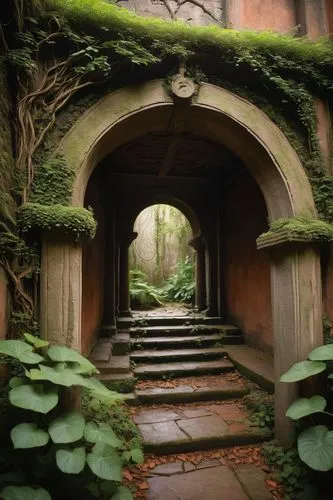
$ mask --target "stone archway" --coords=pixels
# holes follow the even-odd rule
[[[153,81],[140,85],[123,88],[106,96],[84,113],[62,140],[59,150],[77,171],[72,196],[72,205],[82,206],[89,177],[100,160],[118,146],[140,135],[153,131],[167,130],[174,121],[180,129],[206,136],[225,145],[239,156],[254,176],[264,196],[270,220],[297,215],[316,217],[316,212],[310,185],[297,155],[283,134],[263,112],[245,100],[221,88],[208,84],[201,84],[197,98],[192,104],[180,110],[166,93],[162,81]],[[317,249],[310,245],[295,246],[288,244],[271,250],[272,303],[275,345],[275,367],[276,379],[295,362],[305,357],[312,348],[322,341],[321,313],[321,291],[319,257]],[[81,250],[79,245],[65,244],[45,239],[43,246],[41,290],[41,327],[43,333],[80,348],[81,282]],[[292,426],[285,417],[286,409],[297,393],[297,387],[276,382],[276,436],[286,444],[292,433]]]

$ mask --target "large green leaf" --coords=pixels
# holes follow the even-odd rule
[[[8,486],[0,492],[1,499],[6,500],[52,500],[50,495],[45,489],[41,488],[37,488],[37,489],[24,486]]]
[[[104,384],[94,377],[89,378],[89,387],[93,396],[101,402],[106,403],[112,404],[125,399],[125,396],[114,391],[109,390]]]
[[[135,448],[130,450],[130,455],[133,462],[137,464],[140,464],[144,462],[144,455],[141,449],[139,448]]]
[[[296,382],[302,380],[322,372],[326,369],[326,364],[322,362],[316,361],[309,361],[307,360],[294,364],[286,373],[281,376],[280,381],[283,382]]]
[[[90,387],[89,380],[76,373],[74,373],[72,369],[65,366],[61,369],[55,369],[51,367],[40,365],[39,369],[34,369],[30,370],[30,378],[33,380],[47,380],[55,384],[60,385],[67,387],[76,386]]]
[[[78,363],[82,369],[91,374],[94,373],[99,373],[96,367],[88,360],[76,351],[72,349],[68,348],[64,346],[51,346],[48,350],[48,355],[53,361],[60,362],[69,362]]]
[[[107,424],[97,424],[94,422],[88,422],[85,427],[84,433],[84,437],[87,441],[92,443],[103,442],[113,447],[118,448],[122,446],[122,442],[115,434],[112,428]]]
[[[301,398],[295,401],[289,408],[285,415],[295,420],[297,420],[301,418],[315,413],[324,411],[327,403],[325,399],[322,396],[316,395],[310,398]]]
[[[84,430],[85,426],[85,419],[80,413],[76,412],[70,412],[52,421],[49,427],[49,433],[54,443],[71,443],[77,441],[83,437]]]
[[[9,387],[12,388],[18,387],[25,384],[26,382],[26,380],[22,377],[14,377],[9,380]]]
[[[34,336],[28,333],[24,333],[24,337],[28,343],[32,345],[37,349],[49,346],[49,342]]]
[[[45,414],[47,413],[57,405],[58,401],[58,396],[56,388],[45,389],[43,385],[39,384],[34,385],[21,385],[10,390],[9,395],[10,402],[15,406],[26,409]]]
[[[333,469],[333,431],[329,431],[327,427],[322,425],[308,428],[299,435],[298,440],[298,452],[301,459],[304,462],[313,469],[319,471],[328,471]]]
[[[85,447],[79,447],[72,450],[61,449],[57,450],[56,455],[56,462],[58,467],[62,472],[70,474],[78,474],[84,469],[86,456]]]
[[[25,351],[20,355],[19,360],[20,361],[23,363],[28,364],[37,364],[43,361],[45,361],[43,357],[36,353],[28,351]]]
[[[4,340],[0,341],[0,354],[2,354],[18,359],[22,356],[23,353],[28,352],[32,352],[32,347],[24,342],[19,340]]]
[[[109,445],[98,442],[93,448],[92,452],[87,455],[87,462],[93,473],[97,476],[102,479],[117,481],[121,481],[121,459],[117,452],[114,448]]]
[[[324,345],[317,348],[312,351],[308,356],[310,360],[315,361],[328,361],[333,360],[333,345],[331,344],[327,344],[329,345]]]
[[[127,487],[123,486],[119,486],[115,492],[115,493],[111,498],[111,500],[133,500],[133,496],[131,492]]]
[[[32,448],[37,447],[44,446],[48,443],[49,439],[49,434],[45,431],[43,429],[39,429],[35,423],[23,423],[15,426],[11,431],[10,435],[15,449],[19,449]]]

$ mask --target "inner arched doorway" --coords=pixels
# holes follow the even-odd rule
[[[105,97],[83,115],[65,137],[59,149],[77,170],[72,199],[72,205],[83,205],[88,181],[93,171],[97,172],[96,166],[103,163],[110,153],[123,145],[148,134],[164,131],[173,134],[173,145],[180,133],[188,133],[205,138],[231,151],[245,166],[261,191],[270,220],[297,215],[315,217],[316,213],[309,183],[297,155],[279,129],[258,109],[246,101],[220,88],[207,84],[201,85],[195,101],[189,106],[179,108],[165,92],[162,82],[156,81],[135,87],[122,89]],[[296,361],[304,358],[311,349],[321,341],[321,312],[319,258],[317,250],[311,245],[286,245],[280,240],[278,248],[272,240],[269,258],[271,279],[271,310],[274,335],[274,348],[276,379]],[[81,319],[81,262],[82,254],[80,246],[45,240],[43,253],[42,314],[41,322],[45,332],[58,331],[57,336],[64,342],[81,347],[82,324]],[[276,382],[277,411],[276,426],[278,437],[287,442],[291,427],[285,418],[285,411],[297,391],[296,387],[286,387]],[[71,278],[63,281],[61,293],[55,294],[52,287],[53,275],[59,273],[60,266]],[[221,298],[213,296],[210,305],[213,311],[221,302]],[[211,265],[209,273],[213,279],[219,277],[219,269]],[[197,202],[203,206],[213,199],[211,195]],[[212,228],[209,244],[214,244],[214,224],[206,224]],[[63,328],[69,324],[70,334]],[[62,323],[53,318],[62,316]]]

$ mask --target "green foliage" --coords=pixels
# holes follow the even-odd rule
[[[333,239],[333,225],[321,220],[298,216],[299,217],[285,218],[279,219],[271,223],[269,232],[263,234],[258,238],[262,238],[266,236],[282,233],[286,233],[288,238],[292,238],[294,237],[303,239],[308,241],[321,242],[331,242]]]
[[[296,448],[286,449],[278,445],[277,442],[272,441],[263,445],[263,453],[270,466],[273,467],[275,477],[283,486],[285,493],[284,500],[315,500],[319,498],[314,483],[313,473],[300,459]]]
[[[242,400],[250,414],[250,419],[253,425],[263,428],[267,426],[270,430],[274,428],[274,397],[262,391],[252,391],[251,394],[245,396]]]
[[[62,157],[56,156],[39,166],[35,178],[33,188],[33,192],[31,197],[31,201],[43,205],[51,205],[60,204],[67,205],[70,199],[75,172]]]
[[[163,305],[162,300],[162,296],[158,288],[148,283],[146,278],[146,274],[139,270],[130,270],[130,281],[129,286],[131,301],[133,307],[147,308],[159,305]]]
[[[95,236],[96,230],[96,223],[92,212],[84,208],[78,207],[58,205],[43,205],[36,203],[26,203],[19,208],[18,213],[18,224],[20,229],[23,234],[34,232],[38,234],[43,231],[57,231],[64,235],[74,238],[76,241],[83,238],[91,239]]]
[[[163,294],[166,299],[170,301],[177,302],[191,303],[194,298],[195,289],[194,272],[194,268],[193,264],[188,258],[177,263],[174,273],[167,279],[163,288]]]
[[[134,376],[133,378],[110,381],[105,382],[105,384],[110,390],[123,394],[127,394],[133,392],[135,388],[137,380]]]
[[[108,389],[91,374],[99,372],[90,362],[76,351],[63,346],[49,346],[47,342],[27,334],[24,340],[0,341],[0,354],[12,358],[23,366],[19,376],[11,377],[7,390],[11,413],[4,425],[10,432],[4,434],[5,438],[0,459],[3,474],[0,478],[1,498],[16,499],[22,498],[59,499],[68,498],[68,491],[82,499],[89,500],[95,497],[89,490],[93,483],[98,498],[108,500],[113,498],[113,493],[127,492],[128,498],[132,498],[129,490],[119,490],[118,486],[121,481],[121,469],[124,461],[123,454],[129,451],[136,456],[136,450],[140,446],[131,447],[121,427],[120,435],[116,435],[115,424],[110,413],[111,407],[121,400],[122,396]],[[104,422],[98,421],[95,414],[89,416],[86,411],[66,411],[60,402],[64,400],[68,388],[75,386],[84,387],[90,402],[95,407],[104,408]],[[12,474],[14,471],[21,478],[17,486]],[[38,484],[42,487],[38,490],[30,488]]]
[[[325,398],[320,395],[315,395],[310,398],[301,398],[292,403],[287,412],[286,415],[296,421],[302,426],[304,418],[311,417],[311,426],[301,431],[297,438],[298,452],[301,460],[314,470],[321,471],[328,471],[333,469],[333,432],[325,425],[312,425],[321,415],[326,414],[331,427],[333,420],[333,414],[326,410],[327,402]],[[291,383],[303,380],[325,371],[333,360],[333,344],[327,344],[314,349],[308,356],[308,360],[294,364],[285,374],[280,377],[281,382]],[[329,374],[327,379],[333,379],[333,374]]]

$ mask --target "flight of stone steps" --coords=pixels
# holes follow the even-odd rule
[[[268,430],[253,427],[241,403],[241,398],[247,394],[252,386],[244,379],[240,382],[234,367],[248,369],[242,359],[246,348],[242,334],[236,326],[222,324],[219,318],[205,318],[193,316],[177,317],[119,318],[116,333],[113,338],[101,338],[92,353],[91,358],[100,371],[99,378],[107,384],[117,380],[139,380],[144,388],[137,388],[127,399],[129,404],[138,405],[134,419],[138,426],[143,438],[146,450],[155,454],[172,453],[259,442],[271,436]],[[196,386],[187,382],[189,377],[194,377],[198,382],[201,378],[206,381]],[[161,380],[172,381],[169,388],[160,383]],[[233,382],[233,372],[237,376]],[[145,388],[145,381],[149,384]]]

